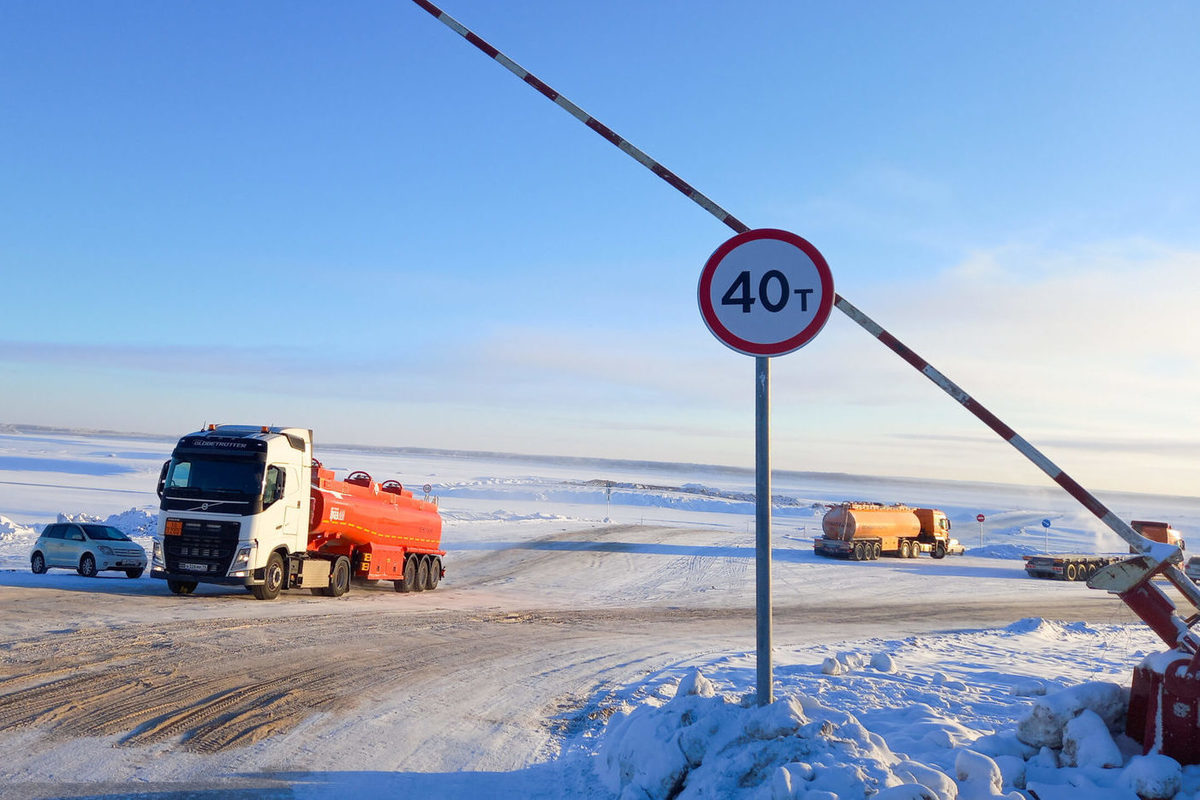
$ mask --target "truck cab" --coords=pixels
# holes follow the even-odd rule
[[[161,470],[158,486],[160,512],[150,575],[166,580],[172,592],[189,595],[199,583],[249,586],[252,592],[277,592],[289,554],[305,552],[307,545],[312,467],[312,431],[307,429],[232,425],[212,425],[181,438]]]

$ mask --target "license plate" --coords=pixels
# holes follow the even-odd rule
[[[208,565],[194,563],[180,562],[179,567],[180,569],[189,571],[206,572],[208,571]]]

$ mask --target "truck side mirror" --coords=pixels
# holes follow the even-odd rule
[[[166,476],[171,462],[167,461],[163,463],[158,480],[157,489],[157,494],[161,501],[164,495]]]

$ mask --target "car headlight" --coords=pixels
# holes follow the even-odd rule
[[[96,547],[100,553],[110,556],[114,554],[112,548],[106,545],[100,545]]]

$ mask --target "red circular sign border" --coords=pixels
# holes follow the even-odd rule
[[[834,294],[832,274],[822,254],[808,241],[796,234],[781,229],[764,228],[749,230],[736,235],[717,248],[705,263],[699,280],[698,296],[701,313],[706,325],[716,338],[734,350],[747,355],[772,357],[786,355],[804,346],[824,327],[832,313]],[[728,253],[742,244],[761,239],[773,239],[783,241],[800,249],[811,259],[819,274],[822,290],[822,300],[812,321],[804,330],[782,342],[763,344],[748,341],[734,334],[719,321],[711,301],[711,284],[716,268]]]

